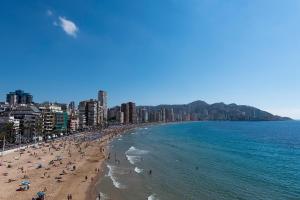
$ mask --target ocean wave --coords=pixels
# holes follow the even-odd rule
[[[110,165],[107,165],[107,166],[109,170],[108,174],[107,175],[112,181],[114,186],[119,189],[122,189],[127,188],[119,182],[118,181],[114,174],[115,174],[115,167]]]
[[[134,156],[126,155],[127,160],[133,165],[135,164],[141,160],[140,156]]]
[[[142,173],[143,171],[144,170],[137,167],[135,167],[134,171],[137,173]]]
[[[148,200],[159,200],[156,195],[157,194],[153,194],[149,196],[148,195]]]
[[[141,155],[146,154],[149,152],[145,150],[142,150],[138,149],[133,146],[131,146],[126,152],[125,154],[128,155],[128,154],[135,155]]]

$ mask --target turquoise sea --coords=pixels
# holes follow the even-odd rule
[[[162,125],[140,128],[135,131],[122,136],[110,143],[110,158],[105,165],[104,176],[97,183],[98,192],[101,192],[101,199],[126,200],[158,199],[163,200],[269,200],[300,200],[300,121],[283,121],[281,122],[194,122]]]

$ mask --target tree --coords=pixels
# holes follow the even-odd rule
[[[3,140],[5,136],[6,140],[10,143],[13,143],[15,140],[15,134],[14,127],[14,123],[10,122],[3,124],[0,128],[0,139]]]

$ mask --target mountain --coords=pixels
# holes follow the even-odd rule
[[[174,115],[187,115],[191,116],[192,120],[217,120],[240,121],[272,121],[287,120],[291,120],[290,118],[286,117],[277,116],[267,112],[254,107],[244,105],[230,104],[219,103],[209,104],[203,101],[198,100],[190,103],[189,104],[171,105],[146,106],[137,106],[140,108],[145,108],[145,107],[149,110],[161,110],[163,107],[167,110],[173,109]]]

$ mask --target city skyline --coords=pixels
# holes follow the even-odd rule
[[[130,4],[117,0],[100,2],[91,1],[87,4],[82,0],[71,5],[66,1],[38,2],[5,1],[1,3],[0,13],[1,33],[1,70],[3,75],[0,82],[0,101],[5,101],[6,93],[20,89],[30,92],[34,96],[35,102],[54,101],[68,103],[73,100],[77,104],[83,99],[97,98],[94,92],[100,88],[108,91],[109,107],[119,105],[124,102],[134,101],[138,105],[183,104],[198,100],[203,100],[209,103],[222,102],[253,106],[277,115],[300,119],[300,95],[297,91],[300,84],[300,73],[298,53],[300,49],[299,40],[300,29],[298,25],[300,2],[296,1],[245,1],[241,2],[207,1],[171,1],[160,2],[134,1]]]

